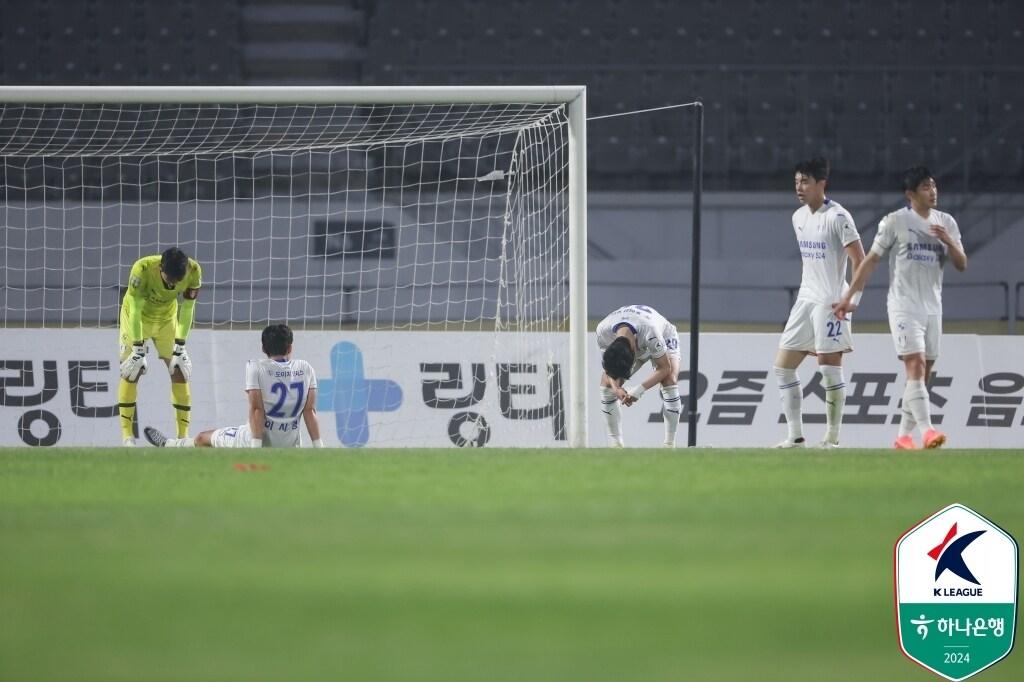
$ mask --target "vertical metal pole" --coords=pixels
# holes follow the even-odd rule
[[[568,105],[569,127],[569,299],[569,412],[569,445],[573,448],[587,448],[587,394],[586,387],[587,351],[586,347],[588,310],[587,301],[587,236],[586,93],[584,89]]]
[[[703,160],[703,122],[704,114],[702,102],[698,100],[695,104],[694,133],[692,235],[691,272],[690,340],[688,415],[688,447],[695,447],[697,442],[698,390],[699,324],[701,240],[701,211]]]

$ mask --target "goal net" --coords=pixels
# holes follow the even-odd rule
[[[247,358],[260,356],[260,330],[269,323],[287,322],[295,332],[294,356],[310,361],[318,375],[318,408],[324,440],[333,445],[448,446],[584,444],[585,273],[578,243],[585,245],[583,109],[581,88],[114,89],[0,88],[0,155],[3,159],[0,246],[3,352],[0,368],[0,444],[116,445],[120,440],[116,401],[119,308],[134,261],[177,246],[202,266],[202,284],[188,346],[193,359],[191,432],[245,423],[244,369]],[[168,377],[150,341],[150,372],[140,381],[137,422],[173,432]]]

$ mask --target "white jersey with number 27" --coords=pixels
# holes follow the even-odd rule
[[[308,362],[300,359],[278,360],[264,358],[247,361],[245,391],[260,389],[266,416],[264,442],[267,447],[297,447],[300,443],[300,425],[302,412],[307,402],[309,391],[318,387],[314,371]]]

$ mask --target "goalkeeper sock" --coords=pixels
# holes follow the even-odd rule
[[[661,392],[663,403],[663,412],[665,419],[665,439],[664,443],[667,445],[675,445],[676,435],[680,417],[681,400],[679,394],[678,385],[672,385],[667,387],[662,387]]]
[[[604,414],[606,425],[606,431],[610,445],[617,445],[621,446],[623,444],[621,430],[621,414],[618,399],[612,389],[607,387],[601,387],[601,410]]]
[[[826,413],[827,419],[827,429],[826,440],[838,444],[843,412],[846,402],[845,385],[842,366],[821,365],[819,368],[823,376],[823,386],[825,390]]]
[[[800,381],[795,369],[790,369],[778,367],[773,367],[776,375],[780,394],[780,399],[787,422],[789,440],[794,441],[803,438],[802,427],[802,395]]]
[[[177,436],[179,439],[187,437],[190,420],[191,399],[190,388],[189,384],[185,383],[171,383],[172,405],[175,410]]]
[[[194,438],[188,437],[168,439],[167,440],[164,447],[177,447],[181,448],[188,447],[195,447],[195,443]]]
[[[928,392],[924,380],[907,380],[903,400],[903,404],[912,414],[917,427],[922,435],[932,428]]]
[[[118,391],[118,410],[122,435],[123,440],[137,437],[138,431],[136,415],[137,402],[137,384],[129,382],[123,378],[119,380]]]

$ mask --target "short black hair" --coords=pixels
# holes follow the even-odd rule
[[[628,338],[619,336],[613,341],[604,352],[602,359],[602,366],[606,374],[611,378],[616,380],[629,378],[635,355]]]
[[[921,183],[934,177],[929,169],[926,166],[920,165],[906,169],[902,175],[902,187],[904,192],[908,191],[912,192],[917,190]]]
[[[273,324],[268,326],[263,330],[261,340],[264,353],[270,356],[285,355],[293,342],[293,331],[285,324]]]
[[[161,256],[161,270],[168,278],[176,282],[183,280],[187,272],[188,264],[188,256],[182,251],[174,246],[165,250]]]
[[[797,163],[794,168],[794,173],[799,173],[814,178],[816,182],[823,180],[827,181],[830,173],[830,166],[828,160],[819,156]]]

